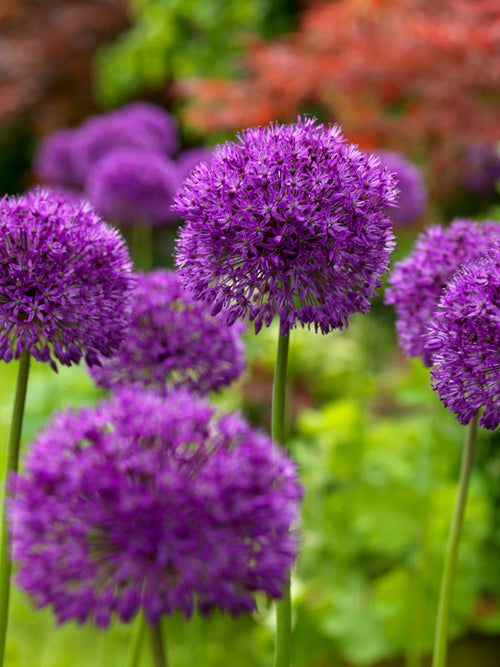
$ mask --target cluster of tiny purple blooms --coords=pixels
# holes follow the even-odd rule
[[[377,159],[348,144],[337,127],[321,125],[307,117],[294,124],[251,129],[217,149],[209,161],[198,151],[179,155],[175,180],[173,162],[166,157],[179,150],[176,127],[151,106],[136,104],[52,136],[37,153],[37,172],[56,185],[86,193],[106,218],[158,221],[154,209],[166,214],[165,201],[150,190],[163,180],[169,198],[182,177],[191,172],[176,196],[175,211],[187,219],[177,246],[178,274],[164,270],[133,274],[121,237],[101,220],[93,209],[68,195],[45,191],[2,203],[2,247],[16,250],[15,271],[6,271],[2,279],[2,350],[5,361],[27,349],[39,360],[75,364],[84,357],[94,380],[113,394],[92,408],[58,414],[32,444],[23,475],[12,475],[10,510],[14,557],[18,562],[17,580],[39,606],[51,606],[59,621],[91,619],[105,627],[114,615],[129,622],[141,608],[151,623],[175,610],[207,612],[215,607],[234,613],[253,610],[255,590],[279,599],[298,551],[296,528],[301,491],[296,466],[284,450],[237,415],[216,415],[204,396],[235,380],[244,370],[243,319],[254,321],[256,331],[279,316],[282,334],[299,324],[325,332],[346,326],[353,312],[367,312],[395,244],[387,211],[397,203],[396,176]],[[146,201],[153,207],[141,217],[135,203]]]
[[[445,228],[436,225],[429,228],[420,235],[410,256],[396,264],[389,280],[390,285],[386,291],[386,303],[394,305],[397,318],[396,327],[401,347],[406,354],[420,358],[425,365],[430,366],[433,385],[441,400],[456,416],[460,423],[467,424],[481,411],[478,424],[493,431],[500,423],[500,367],[498,350],[500,345],[500,240],[498,223],[491,221],[480,222],[458,218]]]
[[[202,146],[181,151],[179,130],[173,117],[159,106],[144,102],[134,102],[123,108],[89,118],[80,127],[57,130],[42,141],[34,159],[34,170],[40,179],[70,200],[87,199],[105,219],[118,225],[155,225],[172,223],[178,219],[170,209],[175,193],[185,176],[200,161],[210,159],[211,152]]]
[[[347,143],[338,127],[321,125],[311,118],[243,131],[236,140],[217,147],[210,159],[202,151],[180,154],[177,129],[170,116],[150,105],[136,104],[92,119],[76,130],[62,130],[44,143],[35,161],[38,173],[62,191],[46,190],[0,201],[0,357],[7,362],[26,351],[41,362],[71,364],[84,359],[95,382],[112,394],[94,407],[57,414],[31,445],[23,474],[11,475],[9,508],[13,555],[18,564],[17,581],[39,607],[51,606],[59,622],[90,619],[103,628],[116,616],[127,623],[142,609],[150,624],[178,609],[188,616],[197,608],[204,614],[216,607],[232,613],[254,610],[256,590],[279,599],[298,552],[297,524],[301,492],[296,465],[283,448],[235,414],[216,415],[206,396],[240,377],[245,365],[242,337],[245,320],[253,321],[255,332],[279,319],[281,337],[299,324],[325,334],[346,326],[353,313],[366,313],[390,261],[399,183],[408,196],[399,225],[418,219],[426,205],[425,190],[417,170],[391,154],[369,155]],[[447,228],[431,227],[419,237],[413,256],[396,264],[385,299],[396,308],[402,350],[432,366],[434,388],[463,424],[484,408],[479,423],[492,430],[500,423],[500,282],[497,224],[457,220]],[[124,241],[82,197],[112,222],[166,222],[176,190],[174,212],[185,219],[176,248],[177,274],[163,269],[134,274]]]

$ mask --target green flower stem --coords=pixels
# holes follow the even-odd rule
[[[129,656],[128,667],[138,667],[140,663],[141,650],[144,638],[144,633],[146,625],[143,613],[141,611],[137,617],[134,625],[132,637],[131,647]]]
[[[29,369],[30,359],[30,353],[25,349],[21,354],[19,364],[18,375],[8,447],[6,472],[4,485],[3,512],[2,530],[0,548],[0,665],[4,665],[4,659],[7,630],[11,572],[12,568],[9,551],[9,531],[6,510],[6,500],[7,496],[6,485],[10,473],[18,471],[19,452]]]
[[[453,581],[459,543],[472,465],[477,429],[478,414],[477,413],[467,428],[465,441],[463,450],[461,467],[457,495],[453,512],[445,557],[444,568],[442,577],[437,618],[432,667],[445,667],[448,643],[448,630]]]
[[[168,665],[165,648],[165,644],[162,631],[161,620],[154,624],[150,624],[151,637],[151,641],[154,663],[155,667],[168,667]]]
[[[287,365],[289,342],[289,335],[284,336],[280,333],[278,338],[277,353],[274,376],[272,400],[271,429],[272,439],[281,445],[285,445],[285,407],[286,385]],[[291,610],[290,579],[289,577],[283,591],[283,597],[276,603],[276,619],[277,623],[274,662],[274,667],[288,667],[290,663],[291,623]]]
[[[138,223],[133,225],[132,232],[132,244],[131,253],[135,270],[146,271],[151,270],[153,263],[153,230],[151,225],[147,223]]]

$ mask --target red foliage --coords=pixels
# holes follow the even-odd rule
[[[0,122],[6,123],[21,115],[26,117],[28,128],[36,134],[44,134],[62,125],[77,124],[93,108],[91,88],[92,74],[92,60],[98,46],[106,40],[112,40],[126,26],[127,0],[0,0]]]
[[[383,146],[400,151],[418,161],[431,160],[431,168],[441,187],[454,181],[459,156],[464,148],[472,143],[498,140],[500,133],[498,106],[500,94],[500,5],[497,0],[339,0],[313,3],[303,13],[298,31],[271,43],[253,40],[245,61],[246,75],[242,80],[230,82],[207,80],[190,81],[178,85],[179,94],[192,98],[185,112],[186,121],[207,131],[232,130],[276,120],[292,120],[299,112],[313,108],[324,118],[340,123],[350,139],[367,148]]]

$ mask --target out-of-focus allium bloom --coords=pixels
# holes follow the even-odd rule
[[[180,180],[182,180],[187,177],[192,170],[201,162],[210,162],[212,158],[212,150],[202,146],[192,148],[182,152],[176,159],[176,163]]]
[[[62,129],[54,132],[43,139],[40,143],[34,157],[34,171],[39,178],[48,183],[65,186],[73,189],[81,186],[81,180],[75,167],[76,153],[75,148],[77,139],[77,130],[67,129]]]
[[[126,339],[116,355],[91,369],[91,375],[98,384],[108,389],[124,384],[136,382],[162,392],[183,386],[198,394],[204,394],[229,384],[241,374],[245,365],[243,343],[241,339],[242,324],[228,328],[221,320],[220,316],[212,316],[206,304],[194,299],[191,293],[181,286],[175,273],[164,270],[157,270],[149,274],[137,274],[137,285],[134,291],[130,325]]]
[[[427,204],[427,190],[423,178],[421,170],[400,154],[392,151],[377,151],[375,154],[379,157],[381,163],[391,171],[396,173],[400,192],[397,208],[393,208],[387,211],[389,216],[395,225],[403,226],[408,225],[416,221],[425,211]]]
[[[428,322],[433,314],[445,285],[462,263],[473,260],[489,248],[496,245],[500,229],[498,223],[490,221],[482,223],[458,218],[447,229],[437,225],[430,227],[418,237],[412,254],[404,260],[396,263],[389,279],[390,287],[386,289],[385,302],[395,307],[397,319],[396,326],[400,346],[405,353],[412,357],[419,357],[425,365],[430,366],[432,362],[430,352],[426,350],[424,336]]]
[[[229,142],[216,148],[211,163],[201,163],[189,176],[179,191],[174,209],[188,221],[180,233],[177,249],[177,261],[181,278],[196,296],[210,303],[214,313],[225,308],[225,319],[230,324],[248,313],[257,333],[263,323],[268,327],[276,314],[280,316],[282,334],[286,334],[297,322],[325,333],[347,325],[349,316],[356,312],[367,312],[393,246],[393,238],[385,208],[395,202],[397,194],[393,175],[381,168],[378,159],[346,143],[338,127],[318,125],[313,118],[303,118],[293,125],[274,124],[267,127],[249,129],[239,134],[239,143]]]
[[[171,207],[179,181],[176,166],[167,158],[155,153],[123,148],[112,151],[98,162],[90,174],[87,185],[87,194],[91,202],[106,219],[122,224],[160,224],[170,221],[174,218]]]
[[[500,423],[500,251],[496,249],[487,253],[477,261],[464,264],[449,282],[444,290],[436,311],[428,326],[426,337],[426,347],[433,359],[432,375],[433,387],[438,393],[442,402],[455,413],[460,424],[468,424],[479,410],[485,407],[478,424],[493,431]]]
[[[173,116],[165,110],[157,105],[146,102],[136,101],[109,114],[112,118],[117,118],[137,128],[139,131],[144,132],[151,136],[155,141],[156,148],[164,154],[171,156],[175,154],[179,149],[180,145],[180,138],[177,124]]]
[[[463,186],[468,190],[480,194],[488,193],[494,191],[496,183],[500,180],[500,149],[498,145],[483,143],[471,146],[465,154],[462,161],[463,176]]]
[[[254,610],[253,592],[261,591],[278,598],[297,551],[297,538],[290,530],[296,520],[301,493],[295,464],[265,434],[254,431],[237,415],[214,416],[214,408],[181,390],[166,397],[129,387],[119,390],[111,401],[80,412],[58,414],[32,445],[25,464],[25,473],[15,479],[16,494],[10,505],[13,539],[13,559],[18,561],[17,583],[30,594],[37,607],[51,606],[59,621],[93,619],[98,626],[106,627],[114,614],[127,623],[141,608],[151,623],[178,609],[189,616],[196,605],[203,614],[216,607],[231,613]]]
[[[141,123],[133,112],[127,113],[124,108],[118,111],[93,117],[89,119],[79,128],[78,139],[76,147],[78,174],[83,183],[87,182],[98,162],[111,152],[116,150],[125,148],[139,150],[164,156],[165,145],[158,140],[158,133],[155,127],[147,123]]]
[[[128,321],[130,294],[133,283],[131,265],[125,245],[117,231],[108,227],[87,203],[73,204],[52,192],[41,190],[18,197],[4,197],[0,202],[0,358],[7,362],[27,350],[38,360],[48,362],[56,370],[55,358],[65,365],[79,362],[83,356],[89,365],[96,363],[99,354],[106,357],[114,353],[122,341]]]

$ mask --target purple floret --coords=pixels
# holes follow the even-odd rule
[[[177,247],[177,259],[181,280],[200,298],[211,304],[213,313],[226,308],[225,319],[229,324],[248,315],[257,332],[264,323],[268,327],[276,314],[280,317],[282,334],[286,334],[296,323],[326,332],[347,326],[349,316],[356,312],[367,312],[381,276],[387,267],[393,243],[390,221],[384,209],[394,203],[397,195],[393,174],[381,168],[378,159],[346,143],[338,127],[317,125],[315,119],[303,118],[293,125],[278,124],[245,130],[238,137],[239,143],[229,142],[216,148],[211,163],[201,163],[189,176],[179,191],[174,208],[188,222],[181,231]]]
[[[497,222],[488,221],[483,223],[460,219],[454,221],[449,227],[433,226],[418,236],[412,255],[396,263],[389,279],[390,286],[386,291],[385,302],[396,307],[396,327],[400,346],[405,353],[412,357],[419,357],[425,365],[430,366],[432,362],[430,351],[425,349],[424,336],[428,322],[432,316],[446,284],[462,263],[476,259],[487,249],[496,245],[500,228]]]
[[[203,614],[215,608],[235,614],[255,610],[253,592],[262,591],[278,599],[297,552],[297,537],[291,530],[296,523],[301,491],[294,462],[264,434],[254,430],[237,415],[214,416],[214,408],[183,391],[171,393],[168,397],[132,388],[123,388],[109,401],[90,409],[58,414],[33,443],[25,462],[25,474],[10,479],[17,491],[9,506],[13,538],[13,559],[18,562],[17,584],[29,593],[37,607],[51,606],[59,622],[92,619],[99,627],[106,627],[114,615],[128,623],[141,609],[152,624],[163,615],[179,610],[189,617],[196,606]]]
[[[117,354],[109,360],[102,360],[102,367],[96,366],[91,369],[91,375],[100,386],[109,389],[125,384],[136,382],[161,392],[166,392],[174,388],[185,387],[198,394],[205,394],[229,384],[243,372],[245,365],[244,348],[241,336],[244,325],[239,323],[227,328],[220,316],[212,316],[206,304],[195,299],[192,294],[181,286],[175,273],[160,269],[150,273],[137,275],[137,285],[133,294],[130,326],[125,340]]]
[[[88,365],[96,364],[98,356],[110,357],[122,343],[128,323],[129,305],[133,283],[131,263],[123,240],[117,231],[106,225],[87,202],[71,203],[53,192],[41,190],[18,197],[4,197],[0,202],[0,358],[6,362],[18,357],[26,349],[38,360],[49,363],[56,370],[56,360],[65,365],[79,362],[83,356]]]
[[[171,208],[176,190],[179,184],[178,172],[174,164],[167,158],[158,154],[127,148],[119,148],[109,153],[98,162],[90,174],[87,184],[87,194],[90,201],[105,218],[119,224],[160,224],[172,221],[174,217]]]
[[[387,167],[390,171],[396,173],[400,194],[399,192],[398,206],[387,211],[387,213],[395,225],[403,226],[408,225],[416,221],[425,211],[427,204],[427,191],[421,170],[400,154],[390,151],[377,151],[376,154],[379,158],[383,166]]]
[[[456,414],[458,421],[463,424],[468,424],[479,410],[485,407],[478,424],[489,430],[495,430],[500,422],[500,253],[498,249],[489,252],[474,262],[464,264],[446,286],[435,313],[428,326],[426,337],[426,347],[433,360],[432,375],[433,387],[438,393],[443,404]]]
[[[73,189],[77,189],[83,184],[74,163],[77,159],[75,147],[77,139],[77,130],[67,129],[62,129],[54,132],[43,139],[40,143],[34,157],[34,170],[37,176],[42,180],[55,185],[61,185]]]

